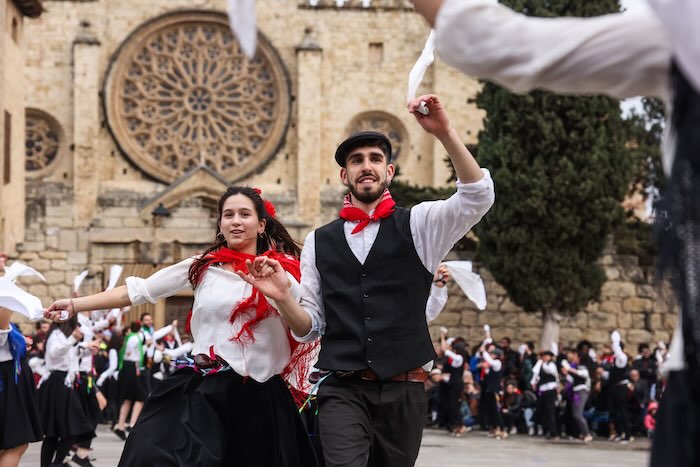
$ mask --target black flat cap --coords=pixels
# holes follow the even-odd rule
[[[341,167],[345,167],[347,156],[353,149],[364,146],[368,143],[376,141],[379,141],[379,145],[387,156],[388,158],[388,163],[391,163],[392,149],[390,141],[384,134],[372,131],[363,131],[351,135],[338,146],[335,155],[335,160]]]

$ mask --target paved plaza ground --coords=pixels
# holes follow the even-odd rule
[[[416,467],[523,467],[536,466],[559,467],[642,467],[648,465],[648,450],[649,444],[647,440],[636,440],[625,447],[605,441],[595,441],[589,445],[563,441],[555,442],[547,442],[540,438],[532,438],[522,435],[513,436],[503,441],[488,438],[484,432],[469,433],[462,438],[455,438],[442,431],[434,430],[426,430]],[[112,467],[117,465],[123,443],[105,427],[101,426],[94,444],[94,454],[97,460],[93,462],[96,467]],[[40,443],[33,443],[22,460],[21,467],[39,467]]]

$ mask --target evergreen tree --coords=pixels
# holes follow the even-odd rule
[[[542,346],[547,349],[558,340],[558,315],[573,314],[598,298],[606,275],[597,263],[614,225],[623,219],[623,212],[619,205],[633,176],[636,163],[626,146],[630,127],[621,119],[619,101],[601,96],[563,96],[541,91],[518,96],[492,83],[486,83],[476,99],[477,105],[488,113],[479,136],[480,163],[491,170],[496,185],[496,204],[477,227],[480,259],[507,291],[512,300],[527,311],[544,311]],[[590,16],[619,11],[618,0],[502,0],[513,9],[534,16]]]

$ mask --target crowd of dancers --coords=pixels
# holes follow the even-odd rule
[[[618,332],[612,332],[610,343],[597,348],[584,339],[574,346],[535,353],[533,342],[523,343],[514,351],[509,337],[503,337],[497,344],[488,338],[480,345],[473,347],[470,352],[464,339],[460,337],[444,339],[437,346],[439,357],[426,385],[426,391],[431,405],[427,424],[448,429],[456,436],[460,436],[474,428],[488,429],[489,435],[501,439],[519,433],[555,440],[564,437],[588,443],[596,437],[625,444],[633,440],[634,436],[653,437],[657,412],[664,390],[661,368],[667,356],[667,346],[661,341],[654,350],[646,342],[637,346],[638,354],[633,358],[625,351]]]

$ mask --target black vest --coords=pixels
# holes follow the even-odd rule
[[[496,371],[492,368],[490,368],[484,379],[484,383],[483,387],[486,392],[496,393],[501,391],[501,383],[503,375],[503,365],[500,371]]]
[[[436,357],[428,331],[425,312],[433,274],[425,269],[415,249],[410,230],[410,210],[398,207],[392,215],[382,220],[377,237],[363,265],[357,260],[346,241],[343,228],[344,221],[339,219],[315,230],[316,265],[321,279],[321,289],[327,329],[321,339],[321,349],[317,365],[319,369],[347,371],[371,368],[380,378],[385,379],[425,364]]]
[[[577,375],[579,374],[571,373],[572,379],[572,386],[575,387],[581,385],[586,385],[587,383],[587,378]]]
[[[627,365],[622,368],[618,368],[613,361],[611,369],[609,371],[609,382],[611,385],[615,385],[629,378],[629,368]]]
[[[556,376],[549,373],[545,372],[543,368],[541,368],[539,372],[539,380],[538,385],[543,385],[547,383],[555,382],[556,380]]]

